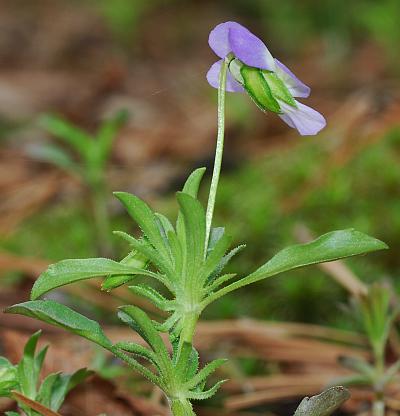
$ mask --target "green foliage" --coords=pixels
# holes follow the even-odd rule
[[[198,355],[191,344],[191,340],[197,320],[205,307],[223,295],[239,288],[285,271],[312,264],[365,253],[386,248],[384,243],[353,230],[346,230],[329,233],[308,244],[299,244],[282,250],[266,263],[251,274],[227,284],[235,278],[235,274],[221,274],[229,261],[242,247],[229,250],[232,241],[223,228],[213,228],[205,250],[206,228],[205,211],[196,196],[205,169],[199,169],[190,176],[182,191],[177,193],[177,200],[180,208],[175,228],[166,217],[156,213],[143,201],[136,196],[125,193],[115,193],[144,234],[140,239],[122,232],[116,233],[130,244],[130,254],[118,262],[105,258],[73,260],[65,260],[51,266],[37,280],[32,290],[31,301],[9,307],[7,312],[22,314],[59,326],[88,339],[110,351],[163,390],[176,407],[191,408],[190,400],[201,400],[212,396],[223,382],[218,382],[210,388],[205,388],[207,379],[225,360],[215,360],[198,371]],[[109,290],[129,282],[139,275],[147,276],[164,285],[169,292],[167,299],[152,286],[140,284],[128,287],[131,291],[146,298],[170,316],[162,323],[152,321],[143,311],[132,305],[122,306],[117,314],[120,320],[142,336],[149,348],[127,342],[121,342],[115,345],[105,336],[99,324],[59,303],[49,300],[35,300],[40,296],[64,285],[99,276],[104,276],[103,288]],[[172,356],[159,334],[160,331],[169,333],[173,351]],[[45,398],[46,387],[52,385],[54,379],[50,378],[46,383],[42,394]],[[152,370],[140,363],[136,358],[148,361]],[[36,392],[26,391],[32,397]]]
[[[357,319],[359,324],[364,331],[371,347],[372,351],[372,363],[363,358],[347,357],[341,357],[340,360],[341,365],[351,371],[351,374],[343,378],[334,380],[334,384],[339,383],[349,386],[368,386],[374,393],[374,405],[384,412],[384,398],[386,386],[397,378],[400,370],[400,359],[389,366],[386,365],[385,358],[385,351],[387,347],[390,331],[394,330],[394,323],[400,311],[398,299],[394,297],[389,287],[381,284],[373,284],[369,289],[367,294],[353,301],[351,312]]]
[[[32,335],[25,346],[23,356],[19,363],[14,366],[4,358],[0,356],[0,396],[7,397],[13,397],[19,402],[19,406],[27,416],[35,416],[39,414],[29,406],[29,403],[34,402],[56,412],[62,405],[68,392],[87,378],[92,373],[85,369],[81,369],[72,374],[65,374],[57,373],[49,374],[40,384],[40,375],[48,347],[45,347],[36,354],[38,340],[40,336],[40,331]],[[16,412],[8,412],[7,415],[12,416]]]

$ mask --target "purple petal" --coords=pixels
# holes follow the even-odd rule
[[[216,26],[210,33],[209,38],[209,45],[219,57],[224,58],[232,51],[235,55],[235,56],[247,65],[263,69],[271,70],[275,70],[275,61],[265,45],[262,41],[243,26],[235,22],[226,22]]]
[[[280,100],[279,101],[280,106],[283,113],[279,115],[289,126],[298,130],[301,135],[315,135],[326,126],[326,120],[320,113],[313,109],[297,101],[296,102],[298,108],[295,108]]]
[[[219,77],[221,66],[223,60],[219,60],[212,65],[208,72],[206,77],[208,81],[211,86],[218,89],[219,85]],[[235,80],[229,71],[227,72],[226,87],[226,91],[231,92],[244,92],[244,88]]]
[[[282,63],[279,60],[275,59],[276,65],[275,71],[285,84],[289,90],[293,97],[301,97],[305,98],[310,95],[311,89],[301,81]]]

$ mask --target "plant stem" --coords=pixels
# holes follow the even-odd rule
[[[205,252],[206,256],[211,228],[217,191],[221,168],[224,144],[225,116],[225,93],[228,64],[225,59],[222,62],[219,78],[218,99],[218,130],[214,166],[208,201],[206,213],[206,229]]]
[[[373,347],[374,353],[375,370],[377,375],[378,380],[382,378],[384,374],[385,364],[385,341]],[[385,407],[383,386],[375,387],[374,396],[375,396],[373,401],[372,412],[373,416],[385,416]]]
[[[98,250],[100,255],[107,257],[112,257],[113,251],[112,243],[110,237],[111,237],[110,222],[107,206],[107,196],[106,187],[103,181],[99,180],[90,184],[91,199],[94,221],[96,229]]]
[[[171,403],[171,407],[172,415],[175,416],[195,416],[191,403],[187,400],[172,400]]]

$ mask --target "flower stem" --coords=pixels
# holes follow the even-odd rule
[[[217,191],[221,168],[224,144],[225,116],[225,93],[228,64],[225,59],[222,62],[219,78],[218,99],[218,128],[216,149],[213,173],[211,182],[206,214],[206,229],[205,252],[206,256],[211,228]]]

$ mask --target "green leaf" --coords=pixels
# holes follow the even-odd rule
[[[344,367],[353,371],[361,374],[370,379],[372,383],[375,377],[375,369],[367,361],[362,358],[354,357],[339,357],[339,363]]]
[[[170,256],[169,251],[161,234],[160,229],[157,223],[157,219],[155,215],[147,204],[139,198],[131,194],[123,192],[114,192],[114,195],[119,199],[135,222],[139,225],[144,234],[148,239],[151,244],[163,258],[165,262],[170,263]]]
[[[158,292],[158,291],[151,287],[146,285],[137,285],[135,286],[129,286],[128,289],[134,293],[149,300],[151,302],[158,308],[164,311],[174,311],[173,305],[173,301],[167,299]]]
[[[36,399],[37,401],[47,407],[52,409],[53,410],[58,410],[51,407],[51,402],[53,390],[55,383],[59,380],[60,376],[60,373],[52,373],[54,374],[49,374],[44,380],[41,385],[37,396]]]
[[[17,367],[13,365],[4,357],[0,357],[0,397],[9,397],[12,389],[16,388],[18,385],[18,372]]]
[[[75,387],[82,382],[88,377],[93,374],[93,371],[90,371],[84,368],[78,370],[72,374],[59,374],[59,377],[56,378],[54,383],[51,384],[50,397],[50,401],[46,406],[53,410],[58,411],[62,405],[69,391],[70,391]],[[44,404],[46,404],[40,400],[37,400]],[[43,387],[44,381],[41,387]]]
[[[206,169],[207,168],[203,167],[202,168],[198,168],[190,174],[190,175],[187,179],[182,190],[182,192],[187,194],[193,197],[193,198],[197,198],[198,191],[203,177],[206,170]]]
[[[330,415],[337,409],[347,400],[350,398],[350,393],[346,388],[339,386],[335,387],[332,387],[318,395],[304,398],[301,402],[296,411],[294,416],[326,416]]]
[[[78,152],[85,157],[91,148],[93,138],[84,131],[65,120],[60,117],[53,115],[44,115],[40,117],[39,122],[40,125],[55,136],[71,146],[74,150]]]
[[[81,336],[104,347],[109,350],[112,345],[110,341],[106,336],[98,323],[74,311],[66,306],[51,300],[40,300],[38,301],[30,301],[23,303],[17,304],[6,309],[5,313],[14,313],[31,317],[65,329],[71,332]]]
[[[184,219],[186,252],[186,270],[183,271],[189,276],[195,277],[199,271],[204,261],[204,251],[206,228],[206,222],[204,209],[198,200],[187,194],[182,192],[177,194],[177,199]]]
[[[37,391],[37,384],[38,386],[40,372],[42,367],[47,348],[43,349],[36,357],[35,353],[39,337],[42,331],[38,331],[30,337],[24,348],[23,356],[18,365],[18,377],[22,394],[31,399],[35,399]]]
[[[60,414],[44,406],[40,403],[35,400],[31,399],[16,391],[12,392],[14,399],[31,409],[43,416],[61,416]]]
[[[124,351],[138,356],[145,359],[158,368],[159,366],[157,356],[154,352],[143,346],[135,343],[129,342],[118,342],[113,346]]]
[[[108,292],[116,288],[121,286],[126,283],[130,282],[135,279],[136,279],[137,275],[108,275],[104,280],[102,284],[101,289]],[[119,263],[142,270],[147,268],[149,261],[147,257],[135,250],[133,250],[124,258]]]
[[[49,144],[45,144],[47,145],[32,146],[28,149],[29,155],[34,158],[42,162],[46,162],[51,163],[68,172],[74,172],[74,173],[79,171],[79,167],[63,149],[57,146]]]
[[[232,237],[224,234],[217,242],[212,250],[208,255],[201,270],[201,273],[204,279],[206,279],[216,271],[219,267],[225,254],[230,246],[232,242]]]
[[[199,392],[191,391],[186,394],[187,399],[199,400],[203,400],[208,399],[214,395],[218,390],[222,384],[226,382],[228,380],[222,380],[218,382],[217,382],[213,387],[208,390],[201,392]]]
[[[129,116],[127,110],[121,110],[111,119],[103,122],[99,131],[96,136],[97,140],[96,145],[98,149],[99,164],[104,164],[108,158],[111,152],[112,145],[117,136],[118,131],[126,122]]]
[[[136,307],[131,305],[119,307],[118,315],[122,321],[128,325],[138,333],[140,334],[142,338],[146,341],[153,351],[163,357],[168,357],[168,353],[164,343],[161,338],[157,331],[154,327],[152,322],[145,312]]]
[[[227,265],[234,256],[242,251],[246,246],[247,245],[239,245],[233,249],[221,259],[220,263],[219,263],[214,271],[209,277],[209,282],[214,282],[214,281],[219,275],[222,271]]]
[[[206,170],[206,168],[199,168],[192,172],[191,174],[187,179],[182,190],[182,192],[189,195],[194,198],[197,198],[199,188],[203,177]],[[186,242],[185,241],[185,226],[182,213],[179,211],[176,226],[176,231],[178,238],[181,243],[183,252],[182,251],[182,255],[185,259]]]
[[[143,239],[139,240],[128,234],[124,232],[120,231],[114,231],[114,234],[120,237],[129,243],[131,247],[140,253],[156,266],[159,270],[165,274],[165,276],[158,274],[153,273],[152,277],[159,280],[172,292],[174,291],[172,284],[168,280],[166,276],[170,276],[174,276],[173,270],[170,264],[163,259],[159,254],[147,241]]]
[[[342,258],[363,254],[387,248],[387,245],[379,240],[366,235],[353,229],[346,229],[348,230],[334,231],[326,234],[309,243],[303,244],[298,244],[284,249],[277,254],[270,260],[250,275],[230,284],[209,296],[203,303],[204,307],[225,294],[244,286],[283,272],[309,265],[336,260]]]
[[[34,300],[46,293],[54,289],[68,284],[95,277],[110,275],[135,274],[154,275],[151,272],[131,266],[127,264],[122,264],[106,258],[91,258],[87,259],[74,259],[64,260],[49,266],[47,270],[39,276],[32,288],[31,295],[31,299]]]
[[[198,385],[205,381],[206,381],[207,377],[213,373],[213,372],[227,361],[226,359],[217,359],[209,363],[203,368],[192,378],[186,383],[185,384],[185,388],[189,389],[190,390],[194,388]]]

